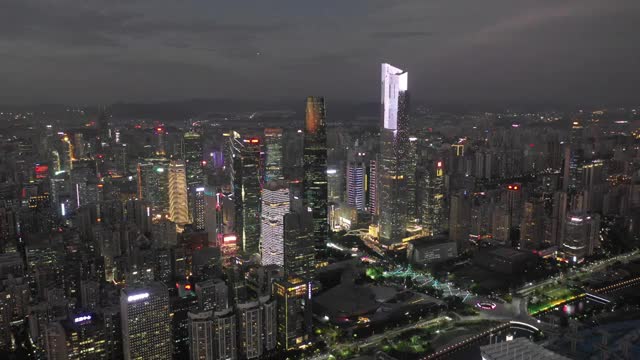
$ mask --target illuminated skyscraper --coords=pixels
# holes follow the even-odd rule
[[[276,128],[268,128],[264,130],[266,158],[265,161],[265,182],[273,180],[280,180],[284,179],[283,168],[283,133],[282,129]]]
[[[236,214],[234,224],[236,232],[241,244],[242,251],[247,254],[254,254],[259,252],[260,230],[261,223],[260,219],[261,193],[261,141],[258,137],[244,138],[236,131],[229,139],[232,166],[231,173]]]
[[[408,218],[407,207],[407,185],[409,166],[409,162],[407,157],[409,149],[409,108],[408,75],[406,71],[394,67],[388,64],[382,64],[382,82],[381,103],[382,113],[381,146],[380,160],[377,169],[377,177],[379,186],[377,190],[377,199],[379,206],[379,239],[385,245],[392,245],[400,242],[404,236]]]
[[[135,359],[168,359],[172,357],[172,345],[171,322],[169,311],[169,296],[166,286],[160,283],[155,283],[139,288],[125,288],[121,290],[120,303],[122,334],[124,358],[128,360]]]
[[[304,195],[305,205],[311,210],[314,224],[314,242],[318,245],[324,244],[327,240],[328,232],[327,209],[328,188],[327,173],[327,145],[325,111],[324,97],[308,97],[306,107],[306,117],[304,133],[304,148],[303,152],[304,170]]]
[[[277,339],[278,347],[282,350],[291,350],[309,344],[311,332],[311,283],[306,282],[299,278],[292,278],[288,280],[278,281],[274,283],[274,295],[276,299],[277,308],[278,326]]]
[[[175,223],[179,225],[184,225],[189,223],[188,210],[187,185],[185,164],[181,161],[171,161],[168,169],[169,173],[169,199],[170,203],[169,210],[170,219]]]
[[[289,211],[290,199],[288,182],[280,181],[271,181],[265,184],[262,194],[261,235],[262,238],[261,245],[262,265],[269,265],[273,264],[283,266],[284,264],[284,217]]]
[[[347,182],[346,186],[347,194],[347,204],[352,207],[358,210],[365,210],[366,203],[365,202],[365,175],[366,169],[365,164],[357,159],[348,162],[347,167]]]

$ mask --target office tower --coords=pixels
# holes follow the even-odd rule
[[[226,309],[229,305],[229,292],[227,284],[222,279],[216,279],[212,280],[208,280],[196,283],[195,287],[198,300],[198,305],[200,310],[205,311],[211,310],[214,311],[220,311]]]
[[[388,64],[382,64],[382,80],[381,103],[382,113],[381,146],[380,160],[377,168],[379,213],[379,238],[382,245],[389,246],[399,243],[404,236],[407,223],[407,174],[409,166],[407,157],[409,144],[409,108],[408,73]]]
[[[214,343],[214,328],[213,311],[188,311],[188,317],[189,321],[188,325],[189,333],[189,352],[191,360],[210,360],[214,359],[214,351],[213,347]]]
[[[365,198],[365,179],[366,167],[364,163],[358,159],[353,160],[348,162],[347,167],[347,172],[346,176],[347,180],[347,204],[355,209],[364,211],[366,207]]]
[[[276,128],[268,128],[264,130],[265,148],[266,152],[265,167],[265,177],[264,181],[268,182],[272,180],[284,180],[283,165],[283,133],[282,129]]]
[[[377,195],[377,186],[378,182],[377,173],[377,161],[371,159],[369,169],[369,212],[373,215],[378,215],[379,211],[378,208]]]
[[[166,286],[160,283],[152,283],[146,286],[137,288],[125,288],[121,290],[120,303],[122,335],[124,358],[128,360],[133,359],[169,359],[172,355],[172,345],[171,322],[169,311],[169,296]]]
[[[571,212],[567,214],[565,225],[565,236],[559,251],[566,262],[575,263],[579,263],[584,261],[585,257],[593,255],[594,249],[599,245],[600,217],[596,214],[591,215],[583,212]]]
[[[449,233],[450,241],[457,243],[457,248],[459,252],[463,252],[468,246],[469,235],[471,230],[471,200],[469,194],[460,192],[452,195],[451,197],[450,212]]]
[[[65,332],[68,358],[73,359],[90,359],[94,358],[99,359],[105,358],[107,353],[106,344],[106,338],[105,329],[102,320],[92,313],[81,313],[61,323]]]
[[[308,97],[306,105],[306,116],[304,134],[304,148],[303,152],[304,172],[304,200],[305,204],[311,211],[313,219],[314,229],[314,241],[317,246],[321,246],[327,241],[328,231],[327,207],[328,191],[327,168],[327,145],[325,111],[324,97]]]
[[[247,254],[259,253],[260,228],[261,184],[261,142],[259,138],[244,138],[234,131],[229,139],[230,152],[232,158],[231,175],[235,208],[235,229],[240,241],[242,251]]]
[[[261,247],[262,265],[269,265],[273,264],[282,266],[284,263],[284,217],[289,211],[290,204],[289,185],[283,181],[271,181],[265,184],[262,193],[261,235]]]
[[[205,187],[198,187],[194,189],[193,195],[192,219],[195,229],[199,231],[205,230],[205,214],[206,204]]]
[[[553,197],[551,225],[551,245],[559,247],[564,237],[565,229],[565,223],[567,211],[567,193],[558,191],[554,193]]]
[[[315,250],[313,236],[313,219],[311,213],[303,210],[294,211],[287,213],[284,217],[284,268],[286,276],[298,276],[304,279],[308,279],[312,278],[315,267]]]
[[[278,348],[282,350],[291,350],[309,344],[311,331],[311,283],[305,281],[299,278],[291,278],[287,280],[276,281],[273,286],[277,309],[278,326],[277,337]]]
[[[239,351],[240,356],[245,359],[255,359],[261,357],[263,350],[263,325],[262,310],[258,301],[254,301],[237,304],[236,308],[238,321],[238,331],[239,335],[238,339]]]
[[[431,234],[438,234],[447,228],[445,212],[446,211],[445,200],[444,165],[444,161],[439,160],[435,161],[429,161],[423,166],[425,172],[421,177],[421,187],[422,192],[421,197],[421,222],[426,231]]]
[[[531,199],[525,202],[520,230],[520,249],[539,250],[545,239],[545,220],[544,199]]]
[[[236,323],[236,314],[229,308],[214,313],[214,360],[237,360]]]
[[[203,230],[203,228],[198,228],[198,222],[196,218],[197,206],[196,202],[198,197],[198,193],[197,189],[204,187],[205,182],[205,178],[202,159],[203,159],[203,148],[200,134],[193,132],[187,132],[183,135],[182,142],[182,151],[186,169],[186,180],[188,195],[189,211],[189,216],[198,230]]]
[[[171,161],[168,168],[169,174],[169,218],[175,223],[181,226],[189,223],[188,201],[187,194],[186,168],[183,161]]]
[[[169,160],[165,159],[145,159],[143,162],[138,164],[137,172],[138,178],[138,200],[143,200],[149,203],[155,216],[161,216],[169,212],[169,179],[168,174]]]

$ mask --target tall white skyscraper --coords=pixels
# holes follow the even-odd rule
[[[186,168],[183,161],[172,161],[169,166],[169,211],[171,220],[178,225],[184,225],[189,223],[189,217],[188,204],[187,189]]]
[[[172,347],[171,320],[169,312],[169,296],[166,286],[161,283],[152,283],[147,286],[136,288],[125,288],[121,290],[120,302],[122,337],[124,359],[128,360],[139,359],[152,359],[163,360],[172,358]]]
[[[406,227],[408,223],[408,208],[407,204],[410,199],[408,186],[409,174],[416,169],[411,169],[409,135],[409,107],[408,72],[387,64],[382,64],[381,71],[381,106],[382,110],[381,143],[381,149],[376,176],[379,185],[376,189],[376,198],[379,210],[379,237],[381,242],[388,246],[400,243],[406,232]]]
[[[287,182],[282,181],[271,181],[264,185],[262,196],[261,233],[262,238],[261,245],[262,264],[265,265],[275,264],[280,266],[284,265],[284,216],[289,212],[290,206],[289,190]]]

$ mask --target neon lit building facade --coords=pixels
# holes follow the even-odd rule
[[[262,239],[261,244],[262,265],[274,265],[284,266],[284,216],[289,212],[290,202],[289,187],[287,183],[283,181],[269,181],[264,187],[262,194],[261,234]]]
[[[175,223],[179,225],[184,225],[189,223],[188,201],[187,192],[187,183],[185,162],[179,161],[171,161],[168,168],[169,174],[169,211],[170,219]]]

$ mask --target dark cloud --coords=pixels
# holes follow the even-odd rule
[[[546,99],[561,101],[637,100],[637,91],[632,91],[640,79],[640,49],[636,44],[640,25],[640,3],[636,0],[549,0],[513,2],[509,0],[457,1],[411,0],[392,2],[381,0],[326,0],[321,3],[280,0],[273,2],[140,0],[5,0],[0,11],[0,75],[4,86],[0,90],[0,103],[10,101],[39,102],[104,102],[199,97],[277,98],[302,97],[307,93],[323,94],[330,98],[377,100],[379,62],[391,62],[409,71],[411,88],[416,99],[449,102]]]
[[[389,31],[385,32],[374,32],[371,36],[375,38],[390,39],[406,39],[426,37],[434,35],[434,32],[422,31]]]

